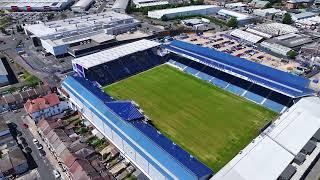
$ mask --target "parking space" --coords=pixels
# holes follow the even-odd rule
[[[281,70],[290,72],[294,69],[299,66],[299,63],[292,61],[288,60],[284,60],[278,57],[272,55],[259,49],[258,47],[254,45],[241,42],[230,36],[228,32],[224,31],[225,32],[221,32],[213,33],[207,32],[202,35],[192,34],[188,34],[177,36],[176,38],[184,41],[199,45],[210,48],[236,56],[262,64]]]

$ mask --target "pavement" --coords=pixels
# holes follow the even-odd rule
[[[64,173],[62,169],[57,160],[53,154],[49,149],[46,144],[39,135],[37,131],[37,127],[32,119],[28,116],[22,116],[21,118],[24,123],[28,124],[29,128],[28,128],[31,133],[33,137],[39,141],[39,143],[43,145],[43,149],[46,153],[46,157],[48,160],[51,166],[52,166],[57,170],[59,171],[61,175],[61,179],[66,180],[68,180],[69,179],[66,173]],[[52,172],[53,168],[52,170],[49,172]]]
[[[53,180],[55,179],[52,173],[50,172],[55,169],[52,165],[47,157],[41,157],[38,150],[34,144],[32,140],[34,137],[32,132],[28,129],[22,128],[22,124],[23,122],[21,118],[22,116],[26,115],[26,112],[22,109],[21,108],[20,112],[15,113],[13,112],[8,112],[2,115],[3,116],[5,121],[8,122],[12,122],[16,124],[17,126],[17,130],[21,131],[22,132],[22,136],[26,139],[27,143],[31,149],[32,151],[31,156],[27,156],[28,161],[29,163],[29,167],[32,169],[37,169],[40,179],[47,180]]]
[[[320,178],[320,158],[313,167],[309,173],[306,177],[305,180],[319,180]]]

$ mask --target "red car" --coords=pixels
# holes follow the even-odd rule
[[[24,123],[21,125],[25,128],[28,128],[28,125],[25,123]]]

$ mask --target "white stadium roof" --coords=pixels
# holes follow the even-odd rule
[[[229,34],[231,35],[247,41],[254,43],[256,43],[262,40],[264,38],[257,35],[251,33],[238,29],[235,30],[234,30]]]
[[[96,53],[78,58],[74,59],[71,63],[76,64],[80,65],[86,69],[114,60],[125,56],[131,54],[141,51],[156,47],[160,45],[160,43],[154,41],[148,40],[143,39],[143,40],[136,41],[131,43],[119,46],[109,49]]]
[[[212,180],[235,180],[233,179],[242,180],[276,180],[284,170],[292,161],[297,154],[301,151],[303,147],[312,137],[320,127],[320,97],[305,97],[295,104],[284,113],[261,134],[255,139],[236,156],[224,167],[213,176]]]

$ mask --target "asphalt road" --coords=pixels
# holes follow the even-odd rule
[[[32,151],[31,156],[32,154],[32,158],[29,157],[28,159],[30,163],[31,168],[37,168],[40,178],[44,180],[53,180],[55,179],[52,173],[53,168],[49,161],[46,157],[41,157],[38,150],[32,141],[33,137],[31,133],[28,129],[26,129],[21,126],[22,124],[21,116],[26,115],[25,111],[22,108],[21,112],[16,113],[12,112],[8,112],[2,115],[3,116],[5,121],[14,123],[17,125],[17,129],[22,132],[22,137],[24,137]]]

